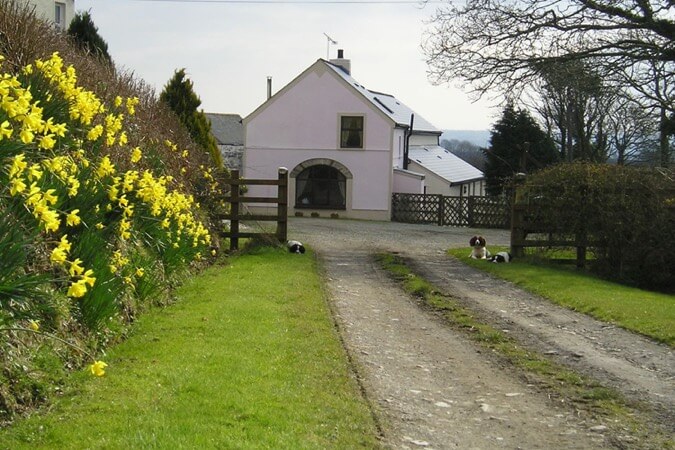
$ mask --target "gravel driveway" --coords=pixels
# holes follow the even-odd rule
[[[378,268],[371,255],[378,251],[395,251],[409,259],[416,270],[445,292],[457,297],[480,317],[515,337],[524,345],[547,355],[624,392],[628,397],[646,400],[655,409],[655,419],[672,430],[675,416],[675,357],[671,349],[639,336],[554,305],[447,257],[444,252],[448,247],[468,246],[469,237],[482,233],[489,245],[508,245],[508,230],[480,230],[394,223],[302,218],[291,218],[288,238],[300,240],[316,251],[325,269],[332,307],[342,338],[356,368],[357,375],[381,425],[384,445],[392,448],[479,449],[507,448],[538,449],[579,449],[632,447],[630,434],[618,435],[604,424],[574,410],[558,400],[549,398],[508,368],[499,365],[462,334],[452,330],[427,311],[422,309]]]

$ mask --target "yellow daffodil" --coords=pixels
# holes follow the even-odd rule
[[[126,103],[127,110],[130,116],[136,115],[135,114],[135,106],[139,103],[139,99],[135,97],[133,98],[127,98]]]
[[[99,124],[90,129],[87,134],[87,139],[90,141],[95,141],[99,139],[103,133],[104,130],[102,125]]]
[[[40,204],[39,211],[39,218],[41,222],[44,226],[46,231],[57,231],[60,226],[61,221],[58,219],[58,215],[57,211],[48,208]],[[36,212],[38,209],[36,207]]]
[[[12,163],[10,167],[9,173],[9,177],[12,178],[16,177],[22,174],[25,169],[27,168],[28,164],[25,160],[25,154],[18,154],[12,159]]]
[[[56,143],[56,141],[54,138],[54,134],[43,135],[39,140],[38,147],[42,149],[48,150],[53,149]]]
[[[4,138],[10,138],[13,133],[13,130],[9,121],[5,120],[0,125],[0,141]]]
[[[84,296],[87,292],[86,283],[84,280],[80,280],[71,284],[68,290],[67,295],[74,298],[80,298]]]
[[[66,252],[69,252],[71,248],[71,244],[68,240],[67,235],[63,235],[57,247],[62,249]]]
[[[66,224],[69,226],[76,226],[80,224],[81,220],[79,216],[78,217],[79,209],[75,209],[68,214],[66,218]]]
[[[28,325],[29,329],[30,329],[34,331],[39,331],[40,326],[39,325],[40,320],[29,320]]]
[[[92,287],[94,286],[96,280],[97,279],[91,275],[94,275],[93,270],[89,269],[85,271],[85,272],[82,276],[82,281]]]
[[[42,177],[43,173],[41,169],[39,164],[32,164],[28,170],[28,177],[29,181],[34,181],[38,180]]]
[[[79,276],[83,274],[84,273],[84,269],[81,265],[82,261],[78,258],[74,261],[72,261],[69,270],[71,277]]]
[[[131,157],[131,161],[132,163],[136,163],[140,161],[142,157],[142,152],[140,148],[139,147],[135,147],[132,152]]]
[[[144,272],[145,273],[143,268],[138,268],[135,273],[136,277],[140,278],[144,276]]]
[[[60,265],[64,265],[67,259],[67,253],[63,248],[57,247],[52,252],[50,258],[51,261],[55,263]]]
[[[80,183],[78,179],[72,176],[71,176],[67,179],[68,187],[68,196],[71,197],[75,197],[79,191]]]
[[[47,204],[52,205],[52,206],[56,204],[58,200],[58,198],[54,193],[56,192],[55,189],[49,189],[43,193],[43,198],[46,203]]]
[[[26,185],[21,178],[17,178],[10,180],[10,192],[11,196],[15,196],[19,193],[24,192],[26,188]]]
[[[98,167],[97,171],[97,175],[101,178],[107,175],[114,175],[115,171],[115,168],[108,156],[104,156],[101,160]]]
[[[99,377],[101,377],[105,375],[105,368],[109,366],[105,362],[101,361],[95,361],[94,363],[89,366],[90,371],[92,375]]]
[[[20,133],[19,136],[21,140],[24,144],[29,144],[33,142],[35,138],[33,131],[27,128],[23,128]]]

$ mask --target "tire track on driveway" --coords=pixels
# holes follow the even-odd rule
[[[467,245],[471,236],[482,233],[489,245],[508,245],[508,230],[478,230],[382,222],[294,218],[289,223],[289,237],[303,241],[316,251],[324,268],[333,311],[345,345],[355,364],[365,392],[383,426],[385,444],[393,448],[484,449],[502,448],[545,449],[579,449],[610,448],[612,443],[622,446],[642,447],[628,433],[617,435],[617,427],[595,422],[589,415],[578,415],[525,383],[513,370],[499,366],[486,352],[422,308],[379,268],[372,255],[382,251],[396,252],[410,261],[416,270],[440,289],[457,298],[485,319],[529,346],[636,398],[649,399],[660,413],[659,422],[672,429],[675,368],[672,349],[626,331],[559,307],[446,256],[445,249]]]
[[[650,403],[663,418],[663,422],[675,431],[672,419],[675,415],[675,352],[667,346],[653,341],[645,337],[592,318],[586,315],[555,305],[550,302],[482,272],[471,269],[455,259],[435,254],[411,255],[410,261],[415,271],[421,274],[438,288],[458,298],[466,306],[500,329],[505,330],[522,344],[541,353],[554,357],[557,361],[620,391],[629,398]]]

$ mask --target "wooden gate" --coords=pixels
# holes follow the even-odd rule
[[[288,205],[288,170],[282,167],[278,169],[278,179],[240,179],[238,170],[231,170],[231,177],[223,182],[230,186],[230,196],[225,198],[226,202],[230,203],[230,214],[223,216],[224,220],[230,220],[230,231],[221,232],[221,237],[230,238],[230,250],[238,250],[239,238],[263,238],[274,239],[284,243],[287,239]],[[241,221],[277,221],[276,233],[252,232],[240,232],[240,225]],[[249,186],[256,185],[278,186],[278,193],[276,197],[256,197],[241,195],[240,190],[243,185]],[[277,205],[277,215],[241,214],[241,205],[247,203],[271,203]]]

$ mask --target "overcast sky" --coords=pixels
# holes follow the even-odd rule
[[[469,95],[452,85],[433,86],[428,79],[421,44],[428,19],[438,5],[431,4],[422,8],[413,4],[303,4],[291,3],[269,4],[217,3],[213,1],[75,0],[76,10],[89,10],[100,34],[108,44],[110,54],[118,66],[132,71],[160,92],[177,68],[185,68],[206,112],[235,113],[245,117],[265,101],[267,76],[273,78],[273,92],[278,91],[319,58],[335,57],[338,49],[344,49],[345,58],[351,59],[352,76],[369,89],[392,94],[440,129],[489,129],[500,111],[489,107],[488,101],[473,102]],[[339,43],[328,47],[325,33]]]

